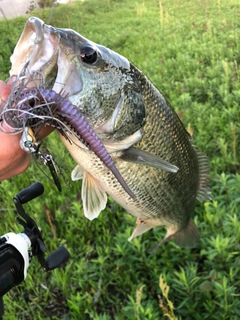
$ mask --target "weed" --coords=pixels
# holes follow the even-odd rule
[[[181,249],[170,241],[163,245],[152,256],[146,252],[165,235],[165,228],[156,228],[129,243],[128,239],[134,226],[134,219],[109,198],[107,207],[97,220],[90,222],[84,218],[80,196],[81,182],[72,183],[71,191],[66,187],[60,195],[40,173],[34,164],[22,175],[0,184],[1,215],[0,234],[22,231],[15,223],[12,199],[19,191],[37,180],[41,180],[45,186],[45,194],[28,206],[28,212],[42,228],[48,251],[54,250],[61,244],[66,245],[71,254],[71,262],[64,268],[45,275],[34,258],[30,265],[27,280],[5,295],[5,319],[95,319],[103,320],[146,319],[240,319],[240,261],[239,257],[240,229],[239,215],[240,195],[239,151],[240,117],[239,109],[240,99],[239,66],[240,62],[239,31],[239,0],[219,1],[210,0],[200,1],[187,1],[161,0],[86,0],[31,13],[55,26],[74,29],[89,39],[106,46],[125,56],[140,68],[169,100],[176,111],[180,114],[186,128],[190,128],[197,147],[208,154],[211,164],[211,181],[214,200],[203,204],[197,203],[195,220],[201,233],[200,243],[193,249]],[[24,26],[25,17],[0,22],[0,79],[7,79],[10,67],[9,58]],[[70,170],[75,166],[56,136],[47,138],[47,147],[60,162],[64,153],[64,166]]]

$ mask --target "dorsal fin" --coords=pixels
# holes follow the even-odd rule
[[[206,154],[196,149],[195,150],[197,155],[199,168],[199,181],[197,195],[197,199],[200,201],[210,201],[212,198],[211,190],[209,181],[209,177],[210,167],[208,158]]]

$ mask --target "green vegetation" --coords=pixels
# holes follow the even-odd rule
[[[39,179],[45,186],[45,195],[27,204],[28,211],[41,227],[49,252],[61,244],[66,245],[71,254],[71,261],[65,268],[46,274],[40,268],[36,260],[32,260],[26,281],[5,296],[5,319],[92,319],[96,320],[123,319],[185,319],[240,319],[240,224],[239,220],[240,190],[239,144],[240,64],[240,5],[238,0],[195,0],[190,2],[186,0],[85,0],[32,13],[49,24],[74,29],[89,39],[107,46],[125,56],[140,68],[169,100],[182,119],[187,128],[193,132],[196,146],[208,154],[211,164],[211,181],[214,198],[212,202],[197,204],[195,220],[201,232],[200,244],[194,249],[180,249],[171,241],[163,245],[151,256],[147,250],[164,236],[165,228],[156,228],[131,242],[127,242],[136,220],[109,198],[108,206],[98,219],[91,222],[84,218],[80,198],[80,183],[72,182],[71,190],[66,187],[60,195],[35,165],[22,175],[0,184],[1,216],[0,235],[10,231],[18,232],[22,229],[15,223],[12,198],[20,190]],[[0,21],[0,79],[7,79],[10,67],[9,58],[26,22],[25,17],[9,21]],[[52,153],[64,167],[68,176],[75,165],[54,134],[46,143]]]

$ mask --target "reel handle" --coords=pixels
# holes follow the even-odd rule
[[[14,198],[15,199],[17,197],[21,204],[22,204],[26,203],[35,198],[43,194],[44,190],[44,187],[41,182],[37,182],[33,184],[25,189],[24,189],[17,194]]]

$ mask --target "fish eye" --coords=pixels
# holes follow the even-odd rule
[[[91,64],[95,63],[97,59],[97,54],[96,50],[93,49],[95,48],[90,47],[86,47],[82,49],[80,54],[82,61],[86,63]]]

